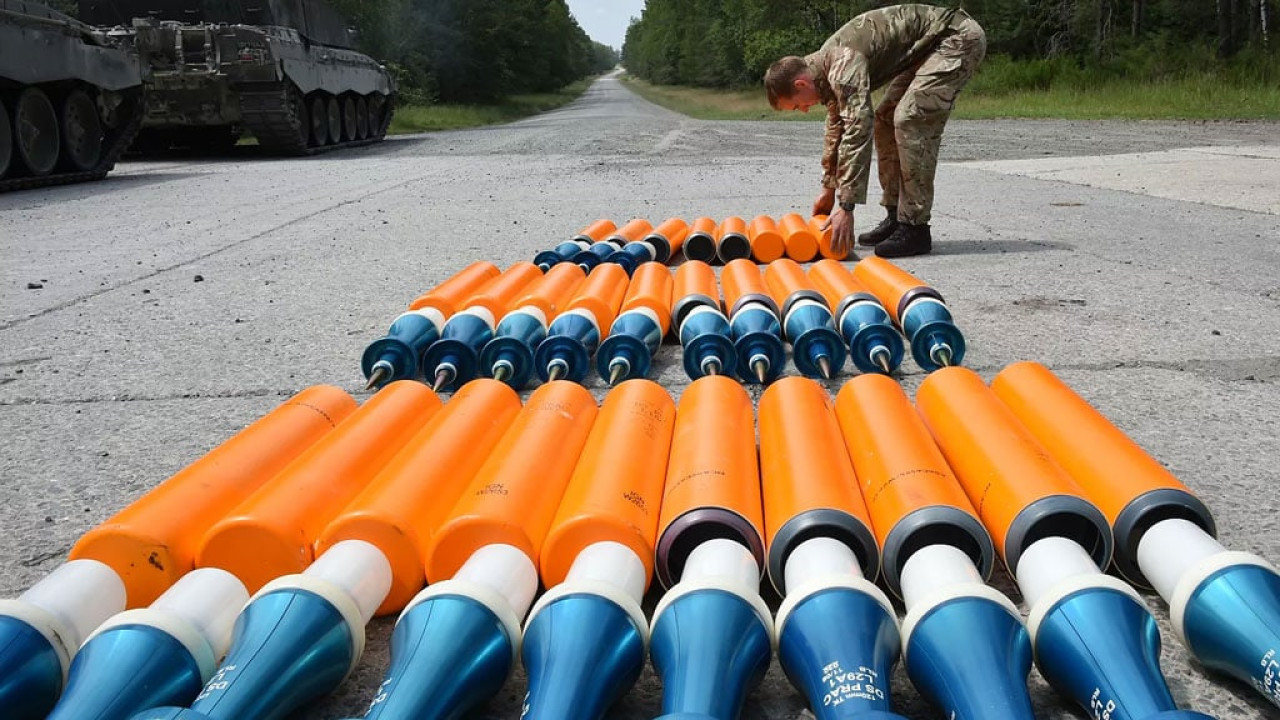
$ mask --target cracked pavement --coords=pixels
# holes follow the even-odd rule
[[[229,158],[184,158],[122,163],[106,182],[0,195],[0,592],[14,596],[56,567],[78,536],[294,393],[310,384],[333,383],[364,399],[358,355],[414,297],[476,258],[507,266],[559,241],[598,217],[747,216],[807,210],[817,189],[821,126],[806,122],[698,122],[648,104],[606,77],[579,101],[561,110],[502,126],[391,139],[379,146],[302,160],[257,157],[251,148]],[[987,378],[1017,359],[1043,361],[1203,497],[1216,516],[1224,545],[1280,561],[1280,502],[1274,489],[1280,452],[1280,228],[1273,185],[1257,181],[1280,168],[1280,133],[1274,123],[952,122],[944,142],[934,221],[935,255],[900,262],[943,292],[970,343],[966,363]],[[1274,711],[1247,686],[1209,673],[1189,659],[1169,628],[1167,609],[1147,596],[1163,631],[1163,665],[1179,705],[1235,720],[1269,717]],[[390,619],[377,619],[362,664],[336,693],[295,717],[322,720],[361,716],[386,664]],[[812,717],[775,665],[743,709],[746,720]],[[660,686],[650,670],[609,716],[624,720],[655,717],[660,710]],[[525,687],[519,672],[477,718],[516,718]],[[897,711],[913,719],[935,718],[899,669],[892,683]],[[1039,718],[1077,717],[1032,671],[1032,690]],[[677,396],[688,383],[669,344],[658,355],[655,378]],[[908,360],[900,379],[912,394],[924,375]],[[857,213],[860,230],[880,221],[874,205]],[[1018,599],[1001,570],[995,584]]]

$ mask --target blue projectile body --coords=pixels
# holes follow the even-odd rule
[[[1031,665],[1032,651],[1028,633],[1011,609],[988,597],[961,596],[940,603],[923,615],[907,638],[905,665],[909,677],[924,697],[941,709],[944,717],[960,720],[1035,720],[1026,684]]]
[[[58,654],[51,642],[32,625],[12,615],[0,614],[0,708],[4,708],[4,717],[16,720],[39,720],[47,714],[57,701],[63,686],[63,666]]]
[[[661,344],[663,335],[661,326],[648,314],[641,312],[626,312],[617,317],[607,338],[601,344],[596,356],[596,368],[602,378],[609,379],[615,366],[621,365],[625,369],[618,382],[630,379],[648,377],[653,357]]]
[[[422,372],[422,357],[427,348],[441,337],[437,320],[429,316],[430,310],[405,312],[393,322],[386,335],[367,346],[362,355],[361,366],[366,379],[371,378],[376,366],[385,366],[388,374],[378,385],[382,386],[398,380],[418,378]]]
[[[890,711],[890,677],[900,652],[901,642],[895,619],[884,606],[867,592],[838,584],[805,596],[779,620],[778,652],[780,662],[789,680],[805,696],[817,720],[906,720]]]
[[[507,314],[499,324],[492,339],[485,344],[480,353],[479,366],[481,374],[487,377],[494,377],[499,367],[506,367],[505,384],[517,390],[523,390],[534,376],[534,349],[547,337],[547,328],[541,319],[531,314],[517,311]]]
[[[600,330],[593,319],[583,313],[571,311],[559,316],[550,326],[547,337],[540,343],[535,352],[535,371],[543,382],[549,381],[552,367],[557,365],[563,368],[560,378],[581,384],[591,367],[590,361],[601,341]]]
[[[611,705],[629,690],[640,676],[646,656],[644,628],[636,625],[636,620],[612,600],[590,593],[574,593],[560,596],[535,612],[525,631],[522,653],[529,689],[522,717],[532,720],[602,720]]]
[[[749,689],[759,683],[768,666],[771,653],[769,629],[749,602],[733,593],[718,589],[698,589],[676,598],[656,617],[651,636],[651,657],[663,684],[662,715],[658,720],[737,720]]]

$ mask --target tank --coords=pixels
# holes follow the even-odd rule
[[[0,0],[0,191],[105,178],[140,127],[143,105],[143,87],[138,57],[128,48],[115,46],[114,41],[89,26],[38,3],[21,0]]]
[[[396,88],[392,77],[379,62],[355,50],[355,36],[338,13],[318,0],[79,0],[80,19],[134,45],[142,60],[146,90],[145,117],[134,149],[144,152],[180,147],[215,151],[235,144],[243,132],[252,133],[261,147],[271,153],[301,155],[383,140],[394,110]]]

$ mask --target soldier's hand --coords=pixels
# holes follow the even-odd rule
[[[853,248],[854,220],[854,213],[837,206],[825,225],[831,228],[831,247],[838,257],[844,258],[848,256]]]
[[[835,193],[834,188],[824,188],[816,200],[813,206],[811,215],[830,215],[834,205]]]

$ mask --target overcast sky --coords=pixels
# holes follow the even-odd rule
[[[567,0],[571,11],[579,24],[592,39],[621,50],[625,37],[626,30],[632,17],[640,17],[644,6],[644,0]]]

